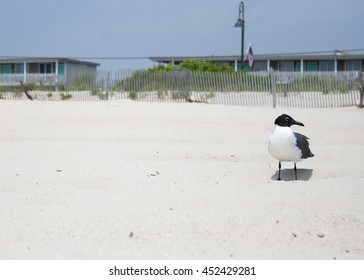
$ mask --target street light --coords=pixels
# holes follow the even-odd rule
[[[244,30],[245,26],[244,13],[244,5],[243,1],[241,1],[239,7],[239,16],[237,21],[234,26],[242,29],[242,37],[241,54],[241,60],[242,66],[240,67],[243,67],[244,55]]]

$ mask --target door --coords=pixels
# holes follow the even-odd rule
[[[64,71],[65,65],[60,63],[58,65],[58,73],[59,75],[63,75],[64,73]]]

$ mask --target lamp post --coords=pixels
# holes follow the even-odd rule
[[[234,26],[242,29],[242,37],[241,54],[241,67],[243,67],[244,55],[244,30],[245,26],[244,13],[244,5],[243,1],[241,1],[239,7],[239,16],[237,21]]]

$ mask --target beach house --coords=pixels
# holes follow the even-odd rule
[[[33,57],[11,57],[7,58],[0,58],[0,85],[5,85],[10,86],[19,84],[19,82],[30,83],[35,82],[49,85],[54,84],[61,84],[66,85],[77,75],[87,75],[96,77],[97,68],[99,64],[91,62],[73,59],[56,57],[43,57],[39,58]]]

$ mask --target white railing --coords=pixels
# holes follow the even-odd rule
[[[51,86],[59,84],[64,84],[65,80],[65,79],[64,75],[48,74],[29,74],[27,73],[26,75],[22,74],[0,74],[0,86],[19,86],[21,81],[22,82],[28,84],[42,85],[47,86]]]

